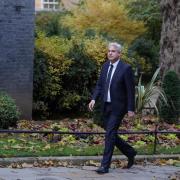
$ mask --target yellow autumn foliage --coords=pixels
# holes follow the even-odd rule
[[[71,40],[70,39],[71,45],[73,41],[74,42],[77,44],[83,44],[84,46],[84,53],[88,55],[91,60],[95,61],[98,66],[101,67],[102,63],[104,63],[107,58],[108,45],[109,41],[105,39],[100,36],[96,35],[95,37],[91,38],[86,37],[81,34],[76,34],[76,36],[73,36]],[[126,44],[124,44],[123,47],[122,55],[122,59],[126,62],[132,65],[134,64],[134,59],[130,57],[129,58],[128,51],[128,45]]]
[[[47,70],[46,70],[50,77],[50,79],[46,88],[45,92],[47,92],[48,96],[53,96],[59,94],[60,90],[62,89],[61,84],[61,80],[60,75],[62,75],[65,73],[66,73],[72,62],[71,60],[66,58],[65,54],[69,51],[69,45],[68,41],[65,40],[67,39],[56,37],[57,36],[50,37],[46,37],[44,33],[40,32],[38,32],[38,36],[35,41],[36,51],[41,52],[45,57],[47,65]]]
[[[71,60],[66,58],[65,55],[69,50],[71,48],[70,43],[66,39],[55,36],[51,37],[47,37],[44,33],[40,32],[38,34],[38,38],[36,38],[35,45],[38,50],[42,52],[46,55],[46,57],[48,60],[49,67],[52,72],[57,73],[62,73],[70,66],[71,62]]]
[[[123,4],[120,4],[119,1],[115,0],[85,0],[84,4],[82,6],[72,10],[72,14],[65,17],[62,24],[78,31],[82,32],[88,29],[93,29],[97,31],[99,33],[105,33],[110,36],[114,38],[123,40],[127,43],[131,42],[140,35],[145,32],[145,28],[143,22],[134,20],[128,18],[128,13]]]
[[[98,36],[97,36],[92,39],[85,39],[85,50],[87,54],[90,58],[91,59],[95,61],[96,61],[97,65],[100,66],[104,61],[106,57],[107,49],[107,42]]]

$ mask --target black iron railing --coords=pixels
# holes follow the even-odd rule
[[[0,134],[4,133],[8,133],[23,134],[23,133],[28,134],[35,134],[33,133],[40,134],[65,134],[82,135],[103,135],[106,133],[104,132],[69,132],[53,131],[45,131],[29,130],[0,130]],[[154,145],[153,152],[155,155],[156,151],[157,143],[157,138],[158,134],[180,134],[180,131],[159,131],[156,126],[154,131],[118,131],[118,134],[124,135],[125,134],[143,134],[154,135]]]

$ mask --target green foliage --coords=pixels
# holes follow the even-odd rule
[[[68,39],[70,38],[72,34],[69,28],[65,27],[61,25],[61,22],[63,18],[67,13],[59,12],[61,13],[55,12],[38,12],[36,16],[36,30],[40,31],[44,31],[45,32],[47,36],[54,36],[54,35],[68,38]]]
[[[169,140],[176,140],[177,139],[178,141],[178,138],[176,134],[170,134],[165,137]]]
[[[130,48],[131,52],[136,54],[145,59],[146,64],[147,64],[151,65],[149,69],[144,71],[144,70],[139,64],[139,71],[141,72],[145,72],[143,78],[144,81],[147,82],[153,74],[153,73],[156,69],[158,67],[159,61],[159,52],[160,48],[159,46],[160,36],[161,30],[162,18],[160,10],[160,1],[158,0],[127,0],[125,4],[125,6],[127,9],[130,18],[137,20],[143,21],[145,26],[147,30],[139,37],[135,39]]]
[[[71,60],[66,57],[65,55],[68,51],[70,49],[70,45],[66,39],[55,36],[47,37],[44,33],[40,32],[37,33],[36,41],[35,45],[36,45],[35,51],[34,70],[34,90],[33,94],[34,98],[34,110],[35,114],[41,113],[43,117],[45,117],[49,114],[45,111],[50,108],[50,104],[53,104],[56,100],[57,96],[63,95],[62,94],[62,83],[61,79],[69,67],[71,63]]]
[[[90,91],[92,87],[94,84],[97,75],[96,62],[89,58],[89,57],[85,52],[85,50],[84,43],[74,39],[72,43],[72,47],[67,54],[68,59],[72,59],[72,63],[68,71],[63,77],[63,82],[64,82],[63,86],[65,90],[64,97],[60,100],[62,105],[66,106],[66,108],[70,108],[71,106],[71,110],[72,110],[74,106],[76,110],[77,109],[81,111],[87,111],[87,104],[89,100],[90,95]]]
[[[126,141],[128,141],[128,135],[119,135],[119,137]]]
[[[154,98],[156,95],[158,101],[161,103],[163,102],[163,103],[167,104],[167,100],[165,95],[161,87],[157,84],[156,80],[160,71],[160,68],[158,68],[154,74],[151,80],[146,87],[142,86],[141,82],[141,78],[140,76],[139,82],[137,87],[136,100],[136,111],[140,114],[145,106],[154,107],[157,113],[158,115],[159,113],[159,112],[158,108],[156,104],[156,102],[154,102]]]
[[[132,146],[135,148],[140,147],[141,147],[145,145],[146,143],[143,141],[140,140],[134,143],[136,144]]]
[[[53,113],[54,111],[74,110],[78,111],[87,110],[87,104],[89,100],[91,90],[94,85],[97,78],[97,64],[100,58],[101,54],[95,58],[92,58],[96,56],[92,54],[93,52],[89,51],[88,46],[89,41],[85,40],[81,41],[78,36],[74,37],[70,40],[63,38],[55,36],[47,37],[43,32],[38,32],[36,40],[36,53],[34,73],[34,105],[36,113],[41,113],[43,117],[49,114],[42,111],[47,109]]]
[[[153,135],[148,135],[146,138],[147,143],[151,143],[154,142],[155,138]]]
[[[113,26],[115,28],[109,28],[110,24],[105,24],[105,30],[112,30],[112,32],[107,34],[104,30],[99,31],[93,26],[91,27],[84,24],[85,27],[83,32],[77,29],[78,24],[74,21],[67,26],[64,26],[66,18],[73,20],[71,16],[76,12],[54,13],[45,12],[43,13],[37,13],[36,18],[36,34],[35,49],[34,72],[34,90],[33,94],[34,98],[33,109],[33,116],[45,119],[50,117],[53,118],[56,113],[57,115],[66,113],[87,112],[87,106],[93,89],[96,83],[102,64],[106,58],[108,39],[114,39],[117,34],[119,36],[116,39],[124,39],[122,37],[129,42],[140,34],[145,30],[142,22],[132,21],[128,19],[127,14],[123,6],[119,5],[116,0],[111,3],[98,0],[98,6],[102,11],[101,2],[108,10],[102,18],[109,17],[113,18],[114,16],[122,18],[121,24],[119,24],[119,20],[115,17],[116,26]],[[129,56],[128,46],[124,42],[124,46],[122,56],[122,60],[132,65],[134,70],[139,63],[145,73],[149,70],[149,65],[146,60],[138,55]],[[116,27],[117,25],[132,28],[121,31]],[[121,12],[113,11],[115,16],[109,14],[113,10],[109,7],[116,7]],[[88,6],[96,9],[96,1],[89,3],[88,1]],[[99,113],[96,113],[96,119],[100,122]],[[129,32],[133,32],[130,37]],[[119,17],[118,13],[123,14]],[[80,16],[77,18],[85,18]],[[109,18],[106,22],[110,22]],[[120,32],[121,38],[119,35]]]
[[[178,122],[178,119],[180,115],[180,80],[177,75],[174,71],[168,71],[165,75],[163,81],[163,87],[164,91],[166,94],[168,101],[168,106],[164,104],[161,105],[161,110],[160,114],[162,118],[165,122],[172,123]]]
[[[20,113],[16,105],[14,100],[7,94],[3,92],[0,92],[0,128],[6,129],[10,127],[11,126],[15,126],[18,119],[19,119]]]
[[[145,26],[147,29],[146,33],[148,38],[153,40],[157,44],[159,43],[161,30],[162,18],[160,10],[160,0],[128,0],[126,6],[127,7],[129,16],[133,19],[139,20],[144,22]]]
[[[144,73],[143,78],[144,81],[145,79],[147,83],[148,79],[153,75],[152,72],[153,72],[157,69],[159,62],[159,47],[157,47],[153,41],[149,39],[144,38],[146,37],[142,37],[137,39],[136,39],[132,44],[129,49],[130,54],[134,55],[136,57],[137,55],[137,59],[139,59],[138,56],[144,59],[144,63],[137,62],[138,69],[138,73]]]

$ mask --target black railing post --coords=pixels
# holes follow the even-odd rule
[[[153,154],[156,154],[156,150],[157,142],[157,129],[158,125],[156,124],[155,125],[155,126],[154,137],[155,135],[154,140],[154,145]]]

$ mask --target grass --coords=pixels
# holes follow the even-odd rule
[[[48,143],[45,141],[40,140],[42,139],[36,140],[38,139],[28,138],[29,139],[14,137],[16,138],[10,137],[3,137],[5,138],[1,138],[0,145],[0,157],[34,157],[55,156],[85,156],[102,155],[103,151],[103,146],[101,145],[88,145],[88,143],[80,144],[75,143],[73,144],[63,144],[56,142],[58,143]],[[174,147],[165,147],[158,145],[157,144],[157,149],[156,154],[176,154],[180,153],[180,145],[178,145]],[[147,145],[141,145],[137,146],[137,144],[135,147],[138,152],[138,154],[153,154],[153,144],[149,144]],[[120,155],[119,149],[115,148],[114,154],[118,155],[119,153]]]

